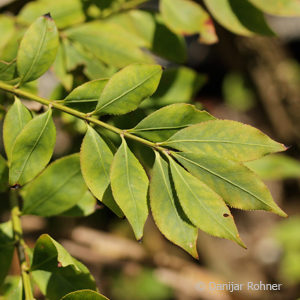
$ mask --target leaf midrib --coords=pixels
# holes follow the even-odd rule
[[[108,106],[113,104],[113,103],[117,101],[121,98],[125,96],[131,92],[138,88],[147,81],[156,75],[161,71],[159,70],[160,71],[153,72],[148,76],[145,78],[140,82],[135,85],[118,96],[114,98],[108,102],[106,103],[102,106],[96,109],[97,112],[102,110]],[[99,102],[101,99],[100,97]]]
[[[203,166],[198,163],[195,162],[180,155],[178,155],[182,158],[187,161],[188,161],[193,164],[198,166],[200,168],[223,180],[236,187],[247,193],[255,198],[260,201],[267,206],[268,206],[273,209],[274,207],[269,204],[265,202],[257,196],[255,195],[251,192],[235,183],[228,179],[222,176]]]
[[[197,201],[201,206],[207,213],[207,214],[211,216],[211,218],[215,220],[221,227],[221,228],[225,229],[226,232],[230,234],[230,236],[232,236],[235,241],[236,239],[235,235],[231,233],[232,232],[228,230],[226,226],[219,222],[219,220],[215,218],[213,214],[211,214],[210,210],[205,207],[205,204],[204,206],[200,200],[199,202],[197,195],[195,195],[193,191],[191,189],[189,185],[184,178],[177,169],[177,168],[174,162],[173,161],[173,166],[174,166],[177,173],[182,179],[182,180],[187,187],[190,192]]]

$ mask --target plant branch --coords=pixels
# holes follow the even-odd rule
[[[155,149],[161,151],[165,151],[166,149],[162,147],[157,144],[147,140],[134,135],[130,133],[125,130],[120,129],[112,125],[108,124],[89,115],[63,105],[58,102],[49,100],[17,88],[13,86],[0,81],[0,89],[14,94],[15,95],[29,99],[54,108],[94,124],[109,130],[130,139],[134,140],[147,146]]]
[[[25,249],[26,246],[23,237],[23,232],[21,224],[20,215],[21,215],[19,207],[17,188],[11,188],[10,193],[11,215],[13,229],[15,245],[17,253],[19,260],[21,271],[23,286],[25,294],[25,300],[34,300],[31,285],[30,276],[28,271],[30,269],[26,260]]]

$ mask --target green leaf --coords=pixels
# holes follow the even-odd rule
[[[122,138],[122,143],[115,156],[111,168],[111,172],[110,176],[113,195],[115,200],[125,215],[131,225],[138,240],[142,238],[144,225],[148,215],[147,197],[148,183],[148,178],[143,168],[137,159],[128,147],[124,138]]]
[[[190,152],[214,155],[229,159],[241,161],[248,161],[257,159],[267,154],[286,150],[285,146],[274,141],[257,129],[251,126],[234,121],[224,120],[213,120],[190,126],[176,133],[167,141],[160,144],[167,146],[186,152]]]
[[[7,190],[9,186],[8,183],[8,168],[6,160],[0,155],[0,192],[3,192]]]
[[[62,44],[60,44],[57,53],[56,58],[53,65],[53,70],[55,74],[66,90],[71,90],[73,83],[73,76],[67,72],[66,57],[66,53],[65,49]]]
[[[300,16],[300,3],[299,1],[291,0],[275,0],[271,1],[267,0],[248,0],[259,9],[267,13],[272,14],[279,16]]]
[[[270,28],[266,22],[263,13],[254,6],[247,0],[204,0],[204,2],[207,7],[209,11],[218,22],[227,29],[235,33],[240,35],[251,36],[257,34],[270,36],[274,35],[273,31]]]
[[[181,205],[184,211],[193,224],[202,230],[214,236],[228,239],[237,242],[240,246],[245,247],[240,238],[231,213],[221,197],[212,190],[206,185],[189,173],[172,159],[170,159],[170,163],[172,176],[179,199]]]
[[[56,137],[56,130],[52,118],[52,112],[50,108],[48,111],[36,117],[28,122],[17,137],[12,149],[11,156],[11,160],[9,174],[9,184],[12,186],[18,184],[21,186],[33,179],[39,172],[43,170],[50,160],[54,149]]]
[[[103,62],[118,68],[123,68],[129,64],[137,62],[146,63],[153,63],[153,59],[150,55],[145,53],[138,47],[125,37],[119,35],[118,26],[100,21],[93,21],[95,22],[90,22],[83,25],[72,28],[65,31],[65,35],[70,39],[78,42],[87,50],[92,53]]]
[[[5,45],[6,45],[13,35],[15,30],[14,25],[14,20],[11,16],[3,15],[3,13],[0,17],[0,30],[1,34],[0,47],[0,53],[2,49]]]
[[[85,181],[87,185],[96,198],[101,201],[104,193],[108,186],[110,182],[109,173],[111,164],[113,160],[113,155],[111,151],[107,145],[101,137],[92,127],[88,126],[87,131],[82,143],[80,154],[80,158],[82,174]]]
[[[22,286],[22,277],[20,276],[7,276],[5,280],[5,281],[0,288],[0,296],[4,296],[2,297],[0,297],[1,299],[10,300],[22,300],[23,289]]]
[[[0,286],[1,286],[5,279],[10,268],[14,251],[15,244],[14,246],[13,230],[11,222],[10,221],[5,223],[0,224],[0,266],[1,264],[0,273]]]
[[[87,190],[82,196],[75,206],[74,206],[60,214],[61,216],[72,217],[83,217],[88,216],[95,212],[96,205],[97,201],[96,200],[91,193]]]
[[[114,75],[112,77],[108,82],[103,91],[98,102],[95,112],[103,114],[124,114],[129,112],[135,110],[144,99],[152,95],[156,91],[161,77],[162,71],[161,65],[134,64],[123,69]]]
[[[107,207],[115,214],[120,218],[124,218],[124,214],[119,207],[114,198],[112,192],[110,184],[109,186],[104,193],[102,199],[102,203]]]
[[[33,277],[43,294],[46,295],[47,299],[56,300],[73,291],[84,289],[96,290],[96,285],[94,280],[85,266],[74,258],[58,243],[48,235],[44,234],[39,237],[34,248],[32,262],[30,270]]]
[[[73,155],[67,156],[57,160],[48,166],[37,178],[22,189],[21,194],[24,200],[23,214],[32,214],[42,216],[53,216],[61,213],[71,208],[79,202],[86,192],[86,186],[81,174],[80,167],[80,162],[78,153]]]
[[[72,91],[64,100],[64,104],[67,106],[83,112],[90,112],[95,109],[98,102],[100,96],[104,88],[108,81],[107,79],[99,79],[97,80],[89,81],[79,86]]]
[[[163,18],[165,22],[174,32],[185,35],[200,34],[202,41],[210,44],[214,43],[218,41],[212,21],[208,14],[201,6],[194,2],[186,0],[160,0],[160,10]]]
[[[262,178],[266,180],[273,180],[293,178],[300,178],[300,162],[297,160],[285,155],[280,155],[272,155],[264,157],[258,160],[246,163],[246,166],[252,170],[256,173]]]
[[[24,36],[22,40],[18,51],[17,62],[17,66],[18,72],[21,78],[21,83],[30,81],[34,80],[38,78],[47,71],[54,61],[55,59],[59,44],[58,34],[57,29],[54,22],[50,16],[46,15],[40,17],[29,27]]]
[[[9,162],[11,159],[11,154],[14,142],[19,134],[25,126],[32,118],[30,111],[27,109],[17,97],[15,97],[15,101],[8,111],[6,115],[4,120],[3,131],[3,138],[4,146],[8,160]]]
[[[59,28],[63,28],[74,25],[85,21],[85,15],[83,9],[83,3],[79,0],[64,0],[63,2],[59,1],[47,0],[40,0],[31,2],[30,2],[23,7],[18,16],[18,22],[25,24],[30,24],[35,21],[35,19],[42,15],[46,14],[50,11],[52,17]]]
[[[191,102],[199,90],[206,82],[206,78],[204,75],[196,73],[194,70],[184,67],[178,67],[176,68],[169,68],[163,72],[161,80],[159,86],[157,90],[152,97],[146,100],[141,104],[140,108],[157,107],[162,107],[170,104],[177,103],[183,103]]]
[[[248,210],[265,210],[273,212],[281,216],[287,216],[276,204],[273,200],[269,191],[265,185],[258,177],[242,164],[237,162],[214,156],[207,154],[183,153],[174,153],[177,160],[192,174],[222,197],[231,207]]]
[[[61,300],[109,300],[106,297],[94,291],[90,290],[79,290],[81,291],[76,291],[68,294],[64,296]]]
[[[166,140],[169,138],[179,130],[189,126],[195,124],[210,120],[214,120],[215,118],[205,111],[201,111],[197,109],[192,105],[186,104],[174,104],[162,108],[156,111],[145,118],[134,128],[129,131],[137,135],[155,142],[161,142]]]
[[[16,61],[7,62],[0,60],[0,80],[7,81],[13,80],[15,76],[16,70]]]
[[[163,160],[157,152],[155,152],[156,158],[151,177],[150,186],[150,201],[152,214],[155,222],[159,229],[164,235],[164,236],[177,245],[181,247],[193,256],[193,257],[198,258],[196,246],[197,237],[198,233],[196,228],[188,222],[185,219],[179,205],[178,200],[174,197],[169,176],[168,164]]]

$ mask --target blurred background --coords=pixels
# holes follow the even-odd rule
[[[264,299],[293,300],[300,296],[300,124],[300,18],[284,18],[267,15],[268,24],[277,33],[277,37],[243,37],[235,35],[214,22],[219,42],[212,45],[200,44],[196,35],[186,36],[187,61],[182,65],[190,69],[171,70],[179,65],[156,56],[157,61],[165,66],[170,76],[164,77],[169,87],[158,91],[155,97],[165,103],[173,96],[189,99],[218,118],[235,120],[255,126],[273,138],[289,147],[285,154],[270,156],[248,164],[265,181],[277,203],[289,216],[286,220],[267,212],[232,210],[241,236],[249,249],[244,250],[232,242],[212,237],[200,231],[198,241],[199,261],[195,260],[179,248],[173,245],[160,234],[151,217],[147,220],[143,241],[137,242],[127,221],[119,218],[98,201],[94,213],[86,217],[75,217],[63,216],[46,219],[34,216],[26,216],[22,218],[26,241],[32,246],[40,233],[48,233],[63,244],[68,251],[86,265],[95,277],[100,291],[113,300],[186,300],[203,299],[214,300],[245,299]],[[66,115],[56,114],[57,142],[54,158],[78,151],[84,132],[83,124]],[[282,283],[280,291],[246,290],[231,292],[224,290],[201,289],[201,284],[208,286],[210,282],[225,283],[260,283]],[[32,89],[43,96],[60,97],[63,93],[53,72],[49,71]],[[0,12],[16,16],[27,1],[0,0]],[[6,194],[1,193],[1,222],[9,219],[9,209]],[[157,1],[148,1],[141,8],[157,10]],[[37,112],[42,108],[39,104],[24,101],[26,105]],[[19,274],[18,263],[15,256],[10,274]],[[120,127],[128,122],[128,118],[135,122],[132,114],[118,121]],[[193,86],[186,84],[189,76],[194,78]],[[1,127],[5,109],[1,104]],[[85,76],[78,78],[77,84],[86,80]],[[43,299],[37,290],[37,299]],[[3,145],[1,141],[1,152],[4,156]],[[177,90],[171,85],[176,82]]]

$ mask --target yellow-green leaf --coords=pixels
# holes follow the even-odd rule
[[[172,159],[170,159],[170,163],[172,176],[179,199],[181,205],[184,211],[193,224],[202,230],[214,236],[228,239],[236,242],[243,247],[245,247],[239,236],[235,223],[230,211],[221,197],[212,190],[206,185],[189,173]]]
[[[72,91],[64,100],[64,104],[77,110],[84,112],[90,112],[94,110],[98,102],[100,96],[104,88],[108,81],[107,79],[97,79],[99,80],[95,80],[87,82],[79,86]]]
[[[204,0],[204,2],[209,11],[218,22],[227,29],[237,34],[248,36],[251,36],[256,34],[270,36],[274,35],[273,31],[270,28],[266,22],[263,13],[254,6],[247,0]]]
[[[101,201],[104,193],[108,186],[110,182],[109,173],[111,164],[113,160],[113,155],[111,151],[107,145],[101,137],[92,127],[88,126],[87,131],[82,143],[80,154],[80,158],[82,174],[85,181],[87,185],[96,198]]]
[[[201,6],[194,2],[189,0],[160,0],[160,10],[163,18],[166,23],[174,32],[185,35],[200,34],[200,38],[202,41],[210,44],[218,41],[212,21],[208,14]]]
[[[0,60],[0,80],[7,81],[13,80],[16,74],[16,61],[7,62]]]
[[[152,95],[157,89],[162,73],[162,68],[158,65],[138,64],[134,64],[125,68],[113,75],[104,88],[97,105],[95,112],[103,114],[124,114],[129,112],[135,110],[144,99]]]
[[[179,130],[194,124],[200,123],[206,121],[216,119],[205,111],[201,111],[197,109],[192,105],[188,104],[184,104],[175,104],[164,107],[156,111],[145,118],[134,128],[129,131],[137,135],[155,142],[165,141]]]
[[[190,152],[214,155],[222,157],[226,159],[231,159],[239,161],[247,161],[254,160],[271,153],[286,150],[285,146],[274,141],[259,130],[251,126],[234,121],[226,120],[212,120],[188,127],[176,133],[167,141],[161,144],[186,152]]]
[[[143,168],[137,159],[128,147],[124,138],[122,138],[122,143],[115,156],[111,168],[111,172],[110,176],[113,195],[116,202],[121,209],[131,225],[138,240],[142,238],[144,225],[148,215],[147,197],[148,183],[148,178]]]
[[[9,186],[8,185],[8,168],[6,160],[0,154],[0,192],[3,192],[7,190]]]
[[[94,291],[85,289],[83,290],[72,292],[64,296],[61,300],[109,300],[109,299],[102,295]]]
[[[151,209],[155,223],[164,236],[175,244],[179,246],[196,258],[198,257],[196,246],[197,236],[198,235],[196,227],[189,223],[183,213],[176,197],[173,193],[169,173],[168,165],[160,156],[156,151],[156,158],[154,166],[152,171],[150,185],[150,199]]]
[[[79,157],[78,153],[73,155],[67,156],[57,160],[48,166],[37,178],[22,189],[21,194],[24,200],[23,214],[30,214],[42,216],[50,216],[57,215],[71,208],[79,202],[86,192],[87,188],[81,174]]]
[[[27,30],[20,44],[17,57],[17,67],[19,75],[21,78],[21,83],[35,80],[45,73],[53,63],[55,59],[59,44],[58,33],[54,22],[49,15],[45,15],[38,18]]]
[[[265,210],[273,212],[281,216],[287,216],[276,204],[272,198],[271,194],[266,186],[258,177],[242,164],[237,162],[214,156],[209,154],[181,153],[174,153],[177,160],[192,174],[208,186],[223,198],[231,207],[248,210]]]
[[[271,0],[273,1],[267,0],[249,0],[251,3],[261,10],[267,13],[272,14],[279,16],[291,16],[289,17],[296,16],[300,16],[300,3],[299,1],[291,0]]]
[[[56,130],[52,118],[52,112],[50,108],[48,111],[36,117],[28,122],[17,137],[15,142],[11,151],[11,158],[9,174],[9,184],[12,186],[17,184],[21,186],[33,179],[47,164],[50,160],[54,149],[56,137]]]
[[[24,127],[32,118],[30,111],[26,108],[16,96],[15,101],[8,111],[6,115],[4,120],[3,131],[3,136],[4,146],[8,160],[9,162],[11,159],[11,153],[13,145],[17,137]]]

